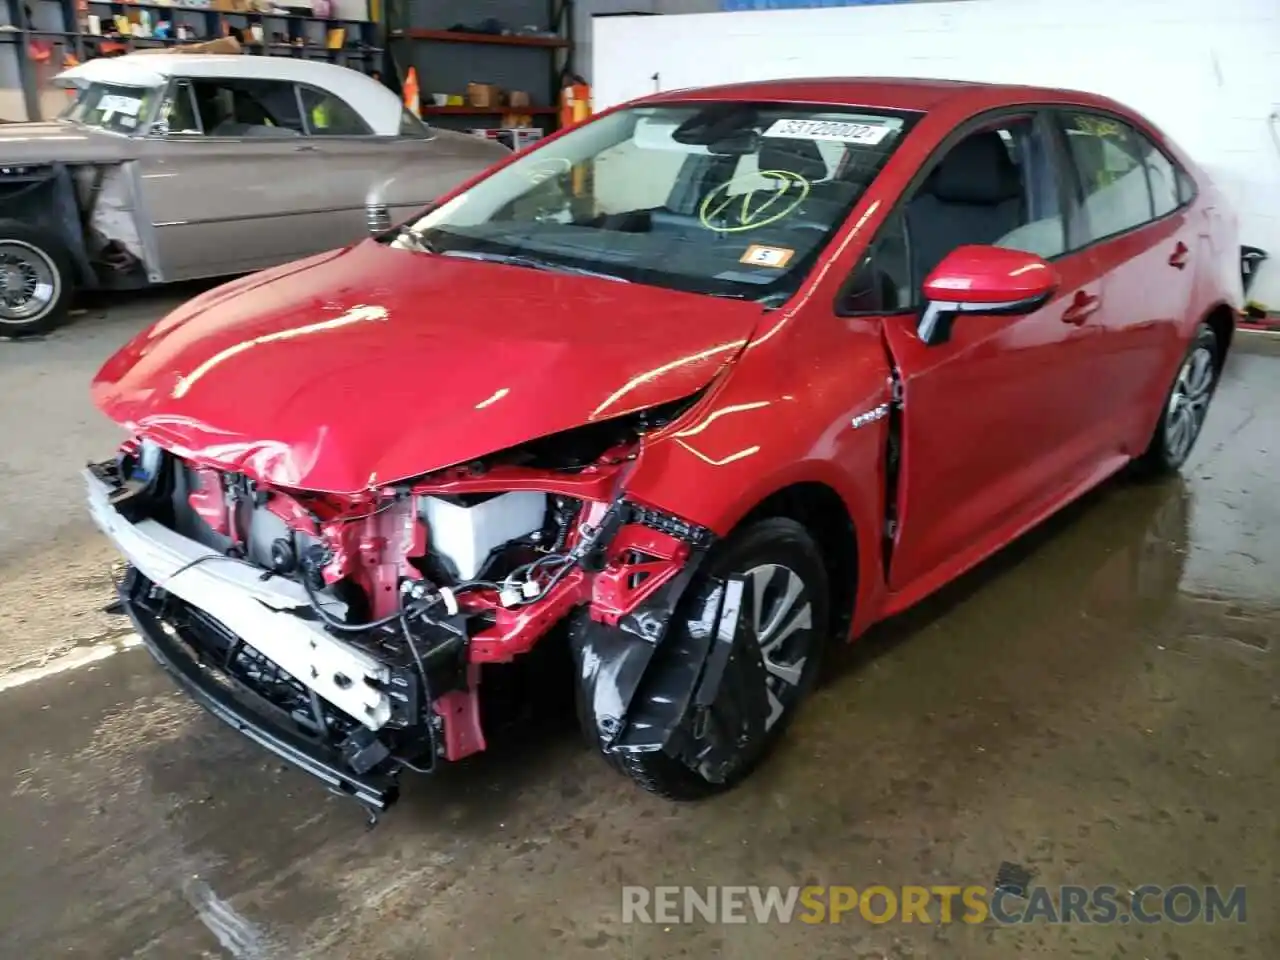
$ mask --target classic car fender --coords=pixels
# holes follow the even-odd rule
[[[430,139],[422,142],[420,155],[409,158],[374,179],[367,190],[365,204],[367,227],[375,235],[420,214],[439,198],[451,194],[460,184],[474,180],[480,170],[498,164],[512,156],[512,151],[495,141],[457,132],[432,128]]]
[[[10,167],[0,174],[0,218],[13,219],[40,227],[56,237],[70,258],[77,274],[75,280],[79,286],[96,286],[96,277],[89,259],[82,224],[82,214],[71,169],[63,162],[22,167]]]

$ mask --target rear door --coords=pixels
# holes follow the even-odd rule
[[[172,82],[160,122],[143,143],[139,160],[143,211],[154,226],[162,275],[165,281],[250,271],[293,259],[333,246],[332,201],[322,157],[306,134],[293,84],[281,81],[210,78],[180,78]]]
[[[393,223],[401,222],[453,188],[510,153],[492,141],[450,131],[428,130],[415,116],[405,114],[399,136],[376,136],[356,111],[331,92],[299,86],[301,102],[313,149],[323,158],[335,212],[332,228],[339,243],[348,242],[366,231],[368,206],[371,202],[385,206]]]
[[[394,136],[377,136],[359,113],[335,93],[299,84],[299,97],[309,142],[307,148],[323,165],[325,180],[325,204],[329,215],[315,221],[313,239],[320,249],[329,249],[355,241],[367,232],[366,208],[371,185],[414,156],[412,141]]]
[[[1005,118],[985,119],[961,132],[942,153],[935,172],[923,180],[905,206],[906,244],[912,252],[912,291],[952,248],[972,243],[1023,249],[1049,259],[1061,278],[1056,293],[1042,308],[1023,316],[969,314],[957,319],[948,342],[928,347],[917,336],[918,309],[885,318],[885,338],[900,379],[902,447],[896,487],[896,517],[889,575],[891,591],[924,594],[998,547],[1017,531],[1030,524],[1097,467],[1098,440],[1082,413],[1082,398],[1091,390],[1092,362],[1098,334],[1091,322],[1102,302],[1101,277],[1091,250],[1068,251],[1065,203],[1051,125],[1046,114],[1023,111]],[[993,134],[1002,140],[1010,157],[999,156]],[[982,149],[964,141],[982,137]]]
[[[1096,360],[1096,388],[1089,416],[1113,425],[1111,441],[1115,450],[1134,455],[1144,449],[1175,365],[1182,352],[1181,324],[1190,304],[1199,237],[1189,217],[1185,194],[1180,197],[1178,167],[1151,139],[1117,117],[1091,111],[1070,109],[1058,113],[1071,170],[1071,187],[1082,210],[1080,243],[1091,246],[1104,273],[1103,308],[1097,320],[1104,334]]]

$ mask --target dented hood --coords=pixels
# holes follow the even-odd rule
[[[396,250],[372,241],[248,277],[201,295],[136,337],[104,365],[92,385],[94,401],[113,420],[193,460],[296,489],[349,493],[439,469],[546,435],[687,396],[707,384],[746,342],[761,314],[759,305],[603,280]]]

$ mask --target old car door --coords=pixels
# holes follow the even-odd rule
[[[333,202],[321,156],[305,133],[292,82],[233,78],[178,78],[172,84],[160,120],[142,145],[139,161],[143,214],[153,225],[163,281],[250,271],[333,247]],[[358,231],[346,237],[347,242],[360,236]]]
[[[394,174],[401,166],[424,161],[423,143],[408,137],[377,135],[357,110],[335,93],[299,84],[299,100],[309,140],[307,150],[323,163],[328,216],[312,225],[317,239],[322,238],[326,247],[343,245],[363,235],[367,224],[366,213],[371,188]],[[420,198],[415,208],[424,205],[430,197]]]
[[[897,467],[890,589],[922,595],[980,559],[1036,520],[1099,469],[1099,432],[1080,415],[1080,395],[1091,388],[1091,365],[1098,334],[1089,324],[1101,303],[1101,276],[1090,251],[1067,251],[1067,223],[1051,131],[1044,116],[1024,113],[959,131],[901,210],[914,290],[948,253],[962,245],[994,245],[1031,252],[1049,260],[1060,279],[1056,290],[1040,308],[1022,315],[970,314],[957,318],[948,341],[928,346],[917,334],[919,309],[886,317],[883,330],[897,374],[901,401],[901,456]]]
[[[334,199],[343,206],[340,228],[344,231],[365,227],[368,204],[383,207],[391,223],[401,222],[462,182],[509,155],[510,151],[493,141],[453,131],[428,129],[412,116],[406,116],[400,137],[384,137],[358,133],[349,125],[336,122],[344,111],[331,109],[326,116],[328,124],[322,127],[316,120],[314,107],[308,107],[307,116],[313,144],[326,163],[326,171],[332,185]],[[326,94],[326,104],[333,108],[336,98]],[[304,105],[313,103],[304,92]]]

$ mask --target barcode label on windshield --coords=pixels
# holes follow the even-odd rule
[[[111,94],[102,96],[98,104],[98,109],[105,114],[119,113],[126,116],[135,117],[139,113],[141,106],[141,99]]]
[[[796,119],[779,119],[763,132],[763,136],[770,137],[871,145],[879,144],[892,130],[890,126],[852,122]]]

